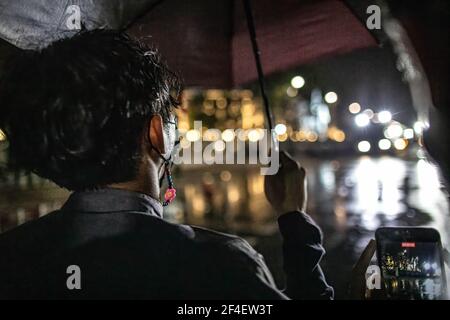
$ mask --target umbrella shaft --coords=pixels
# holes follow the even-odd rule
[[[260,57],[260,51],[258,47],[254,22],[250,0],[243,0],[248,28],[251,41],[258,75],[258,79],[262,98],[268,123],[268,129],[271,130],[273,129],[273,116],[269,104],[268,98],[266,94],[265,87],[264,73],[263,72],[262,65]]]

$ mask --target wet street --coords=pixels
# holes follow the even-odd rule
[[[450,220],[448,199],[439,178],[439,173],[433,165],[424,160],[409,161],[387,156],[377,158],[367,157],[333,160],[319,160],[315,158],[299,159],[308,172],[308,189],[309,193],[308,212],[322,228],[324,235],[324,243],[327,253],[322,264],[328,280],[335,288],[337,299],[344,299],[346,295],[352,267],[377,228],[383,226],[430,226],[440,231],[444,247],[449,243]],[[216,190],[203,187],[197,195],[193,190],[190,195],[195,199],[206,198],[212,208],[217,203],[213,195],[218,188],[228,188],[228,201],[219,202],[218,206],[228,212],[246,210],[253,213],[253,218],[241,219],[240,223],[231,223],[240,217],[235,214],[233,219],[225,217],[218,221],[214,218],[204,222],[195,219],[195,213],[186,222],[205,225],[214,228],[242,235],[263,254],[279,285],[283,283],[282,269],[281,240],[277,232],[274,216],[261,195],[262,179],[256,179],[258,172],[243,174],[228,168],[233,177],[228,181],[214,180],[214,173],[207,177]],[[194,188],[188,184],[199,180],[199,173],[185,172],[180,179],[187,189]],[[251,181],[246,185],[251,192],[245,197],[241,188],[232,185],[246,178]],[[250,202],[259,201],[257,208],[241,208],[239,194]],[[206,204],[200,205],[199,209],[215,211]],[[233,187],[241,191],[235,196]]]
[[[324,238],[327,255],[324,261],[324,268],[331,283],[335,286],[337,298],[345,297],[351,268],[370,239],[374,237],[374,233],[377,228],[384,226],[427,226],[435,228],[440,232],[445,247],[449,242],[450,219],[448,199],[439,178],[439,173],[433,165],[424,160],[408,161],[390,157],[375,158],[363,157],[355,160],[323,161],[316,165],[307,163],[305,165],[310,171],[310,214],[318,221],[324,232]]]

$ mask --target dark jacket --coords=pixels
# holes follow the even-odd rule
[[[332,298],[334,292],[326,283],[319,264],[324,252],[321,242],[321,231],[307,215],[300,212],[288,213],[279,218],[279,226],[284,239],[283,250],[288,289],[284,292],[277,289],[262,256],[241,238],[197,227],[169,223],[162,219],[163,208],[159,202],[143,194],[115,189],[103,189],[95,191],[73,193],[61,209],[0,235],[0,298],[42,298],[47,299],[112,298],[179,299],[285,299],[289,298],[324,299]],[[67,289],[68,278],[74,275],[71,265],[79,267],[81,289]]]

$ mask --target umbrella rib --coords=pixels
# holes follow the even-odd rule
[[[261,60],[260,56],[260,52],[257,41],[253,14],[251,5],[250,0],[243,0],[248,28],[254,56],[258,75],[258,80],[265,110],[269,130],[273,130],[273,116],[271,110],[269,106],[269,102],[268,98],[266,94],[265,85],[265,80]]]

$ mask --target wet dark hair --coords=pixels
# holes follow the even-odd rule
[[[5,73],[0,82],[0,127],[5,133],[9,143],[10,163],[13,167],[36,173],[70,190],[83,190],[101,187],[113,183],[129,181],[136,177],[141,155],[142,134],[152,115],[159,114],[167,121],[173,108],[179,104],[178,97],[181,89],[178,77],[162,62],[158,52],[147,47],[119,31],[97,30],[81,32],[72,38],[60,40],[39,51],[23,51],[6,65]]]

